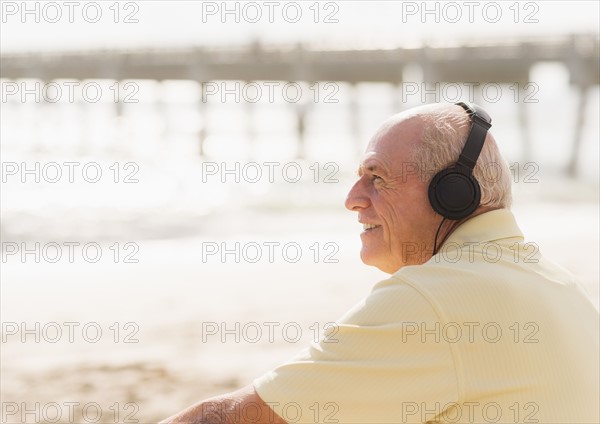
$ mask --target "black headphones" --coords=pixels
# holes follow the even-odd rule
[[[460,220],[466,218],[476,210],[480,203],[481,193],[479,184],[473,175],[473,170],[481,151],[488,131],[491,126],[491,118],[482,108],[474,104],[460,102],[455,104],[462,107],[468,114],[471,120],[471,125],[467,140],[456,164],[437,173],[430,183],[428,191],[429,200],[434,210],[446,219],[453,220]]]

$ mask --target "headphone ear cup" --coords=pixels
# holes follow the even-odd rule
[[[446,219],[455,220],[459,220],[467,217],[473,213],[479,205],[481,194],[479,184],[472,174],[466,172],[460,167],[455,166],[442,170],[435,175],[430,183],[428,193],[430,203],[434,210]]]

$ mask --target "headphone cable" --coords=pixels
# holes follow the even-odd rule
[[[435,235],[434,242],[433,252],[432,256],[436,256],[435,255],[437,252],[437,240],[439,235],[440,229],[441,231],[442,226],[446,219],[447,218],[443,217],[439,225]]]

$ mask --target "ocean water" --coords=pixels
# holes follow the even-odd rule
[[[362,151],[379,124],[391,114],[420,103],[420,98],[410,98],[404,103],[398,101],[402,88],[383,84],[361,84],[353,91],[343,83],[335,83],[337,91],[329,103],[314,101],[313,92],[305,86],[301,103],[306,107],[304,158],[298,162],[297,105],[276,95],[272,103],[265,95],[255,104],[230,98],[224,104],[217,98],[201,102],[198,84],[190,82],[168,82],[134,81],[138,90],[135,103],[116,104],[105,96],[99,103],[61,101],[54,104],[10,100],[2,105],[1,130],[3,170],[2,203],[2,236],[9,239],[60,236],[52,229],[76,225],[85,231],[102,221],[104,226],[117,225],[120,231],[128,232],[124,221],[144,219],[159,227],[170,220],[180,222],[182,215],[202,216],[230,205],[261,203],[261,199],[280,207],[328,203],[337,187],[341,196],[347,188],[331,180],[347,180],[354,172]],[[533,182],[539,193],[560,198],[561,191],[544,184],[544,180],[569,181],[564,172],[571,153],[579,94],[568,84],[568,76],[561,65],[547,64],[533,68],[531,80],[539,87],[531,103],[517,104],[511,87],[503,86],[503,95],[494,103],[480,101],[493,117],[493,132],[513,171],[516,185]],[[578,201],[595,200],[592,187],[598,184],[598,141],[599,91],[597,86],[589,90],[579,155],[578,179],[566,189],[573,195],[581,191]],[[150,237],[169,237],[169,229],[147,230]],[[524,131],[519,125],[519,114],[523,110],[530,124]],[[201,129],[206,135],[201,158],[198,133]],[[441,91],[426,100],[448,101]],[[235,181],[235,166],[239,166],[240,183]],[[102,174],[97,182],[88,182],[95,179],[99,168]],[[104,94],[112,82],[104,81]],[[297,168],[303,173],[296,181]],[[75,162],[72,169],[64,162]],[[523,157],[527,149],[531,152],[529,157]]]

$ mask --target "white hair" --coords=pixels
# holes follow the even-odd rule
[[[464,146],[470,126],[469,116],[465,112],[459,113],[445,110],[434,113],[426,113],[419,116],[423,121],[423,129],[422,138],[413,152],[413,160],[419,168],[421,179],[428,183],[437,172],[456,163]],[[510,208],[512,204],[511,181],[511,174],[507,162],[502,156],[493,137],[488,133],[481,153],[474,169],[474,175],[479,183],[481,190],[481,206],[497,208]]]

